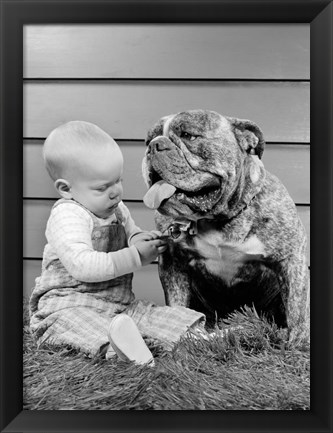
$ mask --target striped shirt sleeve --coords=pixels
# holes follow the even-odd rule
[[[151,231],[143,230],[135,224],[135,223],[131,215],[129,210],[123,202],[119,202],[119,207],[122,213],[124,220],[124,225],[129,245],[134,245],[132,244],[136,241],[135,236],[144,233],[151,233]]]
[[[126,205],[121,201],[118,206],[122,214],[124,221],[123,223],[128,241],[129,245],[131,245],[131,242],[132,238],[138,234],[143,232],[141,228],[136,225],[132,217],[131,216],[130,212]]]
[[[54,208],[51,213],[46,230],[46,238],[55,253],[71,276],[80,281],[85,282],[97,282],[106,281],[128,273],[134,272],[142,266],[139,254],[135,246],[131,246],[117,251],[108,253],[95,251],[92,245],[91,236],[93,228],[93,222],[89,214],[82,208],[76,205],[65,203]],[[129,221],[128,231],[136,231]]]

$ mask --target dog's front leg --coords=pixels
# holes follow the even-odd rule
[[[190,288],[190,278],[181,268],[178,263],[174,259],[169,249],[159,256],[159,274],[165,296],[166,305],[171,306],[180,306],[189,307],[191,295]]]

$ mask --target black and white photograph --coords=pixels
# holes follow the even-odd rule
[[[311,311],[319,312],[316,297],[320,290],[311,273],[318,275],[318,237],[313,235],[312,212],[318,215],[318,201],[318,150],[318,146],[328,147],[328,142],[319,143],[314,132],[313,42],[311,22],[294,21],[182,22],[141,20],[128,22],[98,21],[72,22],[66,19],[53,22],[29,20],[22,25],[22,167],[22,292],[23,301],[22,380],[22,411],[27,415],[37,413],[152,411],[237,413],[268,412],[276,416],[291,412],[310,414],[317,404],[313,399],[319,383],[314,381],[313,346],[314,323]],[[323,259],[322,279],[328,276]]]
[[[310,25],[304,24],[72,25],[25,25],[24,36],[24,291],[29,298],[26,348],[24,406],[30,410],[52,409],[151,410],[306,410],[310,408],[309,311],[310,135]]]

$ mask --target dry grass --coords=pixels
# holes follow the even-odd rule
[[[24,409],[35,410],[215,410],[309,410],[310,391],[309,366],[310,360],[309,347],[300,343],[288,348],[284,343],[282,334],[277,328],[258,318],[255,312],[249,309],[230,317],[230,323],[234,325],[242,325],[243,329],[228,333],[228,337],[216,337],[210,341],[198,340],[191,338],[184,339],[170,352],[164,352],[158,347],[151,348],[155,357],[156,367],[138,366],[117,360],[88,359],[79,353],[65,348],[57,349],[46,346],[38,350],[31,336],[26,317],[24,329]]]

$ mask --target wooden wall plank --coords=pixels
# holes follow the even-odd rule
[[[46,242],[45,236],[44,234],[47,220],[49,216],[54,200],[24,200],[23,205],[23,231],[24,235],[23,242],[23,255],[26,259],[30,257],[35,258],[42,257],[43,250]],[[125,202],[129,209],[137,225],[144,229],[150,230],[154,228],[154,212],[146,208],[143,203],[135,203]],[[308,240],[310,240],[310,206],[299,206],[298,210],[300,217],[304,224],[307,232]],[[308,245],[308,263],[310,263],[310,245]]]
[[[93,81],[83,82],[27,82],[24,86],[24,138],[45,138],[53,128],[67,121],[77,119],[90,121],[97,124],[116,139],[144,139],[147,131],[160,117],[179,111],[196,108],[211,109],[226,115],[250,119],[258,124],[263,130],[266,141],[279,142],[302,142],[309,143],[310,88],[307,82],[191,82],[163,81],[155,82],[147,81],[138,83],[130,81],[123,82]]]
[[[165,305],[164,295],[158,274],[158,268],[157,264],[150,264],[135,272],[133,279],[133,285],[132,285],[134,293],[137,299],[145,299],[155,303],[158,305]],[[35,284],[35,279],[41,274],[41,260],[23,260],[23,295],[26,299],[30,297],[32,289]]]
[[[24,25],[24,78],[43,77],[102,78],[265,78],[309,79],[310,24],[182,24],[165,25],[129,24],[87,25],[48,25]]]
[[[310,145],[287,145],[275,144],[273,145],[267,145],[263,157],[263,162],[267,170],[276,175],[284,184],[287,188],[293,199],[296,203],[309,204],[310,200]],[[23,179],[24,183],[23,188],[23,193],[24,197],[36,198],[57,198],[58,196],[53,184],[44,167],[42,156],[42,149],[43,141],[39,140],[25,140],[23,146]],[[124,199],[133,200],[142,200],[143,197],[147,190],[142,177],[141,170],[141,162],[145,152],[145,145],[143,141],[132,142],[128,141],[120,141],[119,144],[124,156]]]
[[[24,259],[23,262],[23,295],[25,298],[29,298],[31,294],[32,290],[35,285],[35,280],[41,273],[41,267],[42,263],[41,259],[37,260],[28,260]]]
[[[310,241],[311,243],[310,228],[310,207],[308,206],[297,206],[297,210],[300,218],[304,226],[307,238],[307,263],[309,267],[310,265],[310,254],[311,248]]]
[[[43,140],[24,140],[23,147],[23,196],[34,198],[58,198],[58,195],[50,178],[44,166],[42,154]],[[141,168],[141,163],[145,153],[145,146],[144,141],[130,141],[124,142],[120,141],[119,144],[124,157],[124,176],[123,174],[124,199],[137,200],[141,200],[147,189],[143,180]]]
[[[310,204],[310,145],[278,145],[267,145],[264,153],[262,159],[264,165],[267,170],[279,178],[286,188],[296,204]]]

